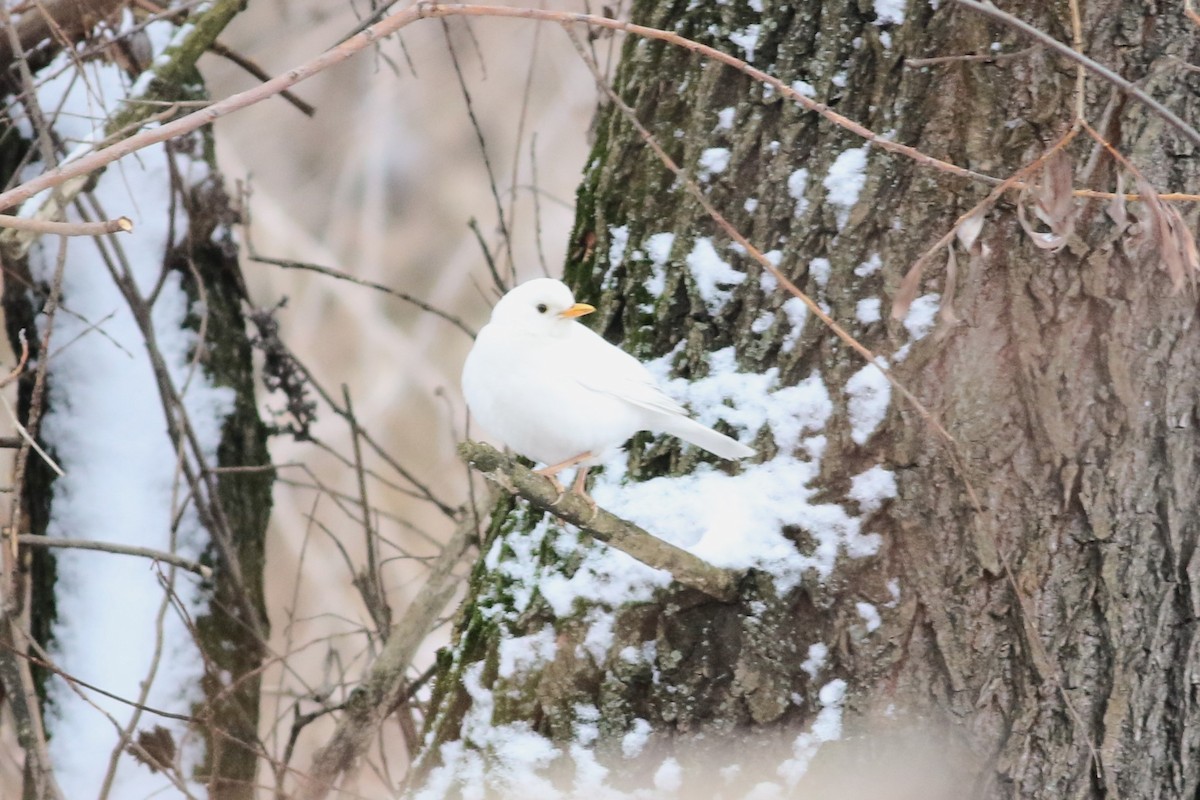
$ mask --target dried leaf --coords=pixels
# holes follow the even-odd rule
[[[913,264],[903,279],[898,290],[892,306],[891,316],[892,320],[901,320],[905,319],[919,289],[924,266],[931,254],[927,252]]]
[[[1063,151],[1057,151],[1048,159],[1042,170],[1043,178],[1035,193],[1028,188],[1022,190],[1018,203],[1018,220],[1036,247],[1051,251],[1058,251],[1066,244],[1073,232],[1078,213],[1078,206],[1074,197],[1071,160]],[[1038,219],[1049,228],[1049,232],[1036,230],[1029,220],[1025,206],[1031,193],[1035,202],[1033,210]]]
[[[129,752],[135,759],[149,768],[152,773],[172,768],[176,754],[176,747],[171,731],[158,724],[151,730],[142,730],[137,733],[137,747],[129,746]]]
[[[958,240],[969,254],[974,253],[973,247],[982,230],[986,214],[982,209],[981,211],[965,219],[959,226],[956,232]]]
[[[1018,213],[1018,221],[1036,247],[1053,252],[1060,250],[1066,245],[1067,238],[1052,231],[1050,232],[1036,230],[1029,220],[1026,209],[1028,190],[1023,189],[1020,194],[1017,205]]]
[[[1190,283],[1194,283],[1197,271],[1200,271],[1200,257],[1193,233],[1187,226],[1179,210],[1173,206],[1165,206],[1167,220],[1172,236],[1172,240],[1168,246],[1175,248],[1182,265],[1183,271]]]
[[[1187,284],[1195,281],[1196,270],[1200,268],[1200,261],[1197,257],[1197,250],[1193,235],[1187,227],[1177,209],[1164,204],[1151,184],[1139,173],[1135,173],[1136,183],[1147,215],[1139,222],[1136,235],[1158,251],[1164,266],[1172,282],[1173,290],[1178,292]]]
[[[1065,238],[1069,236],[1074,226],[1078,208],[1074,194],[1072,164],[1070,157],[1060,149],[1048,159],[1043,169],[1043,182],[1040,188],[1036,212],[1041,220],[1048,225],[1055,234]]]

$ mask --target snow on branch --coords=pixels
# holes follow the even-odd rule
[[[561,494],[547,477],[538,475],[487,444],[467,441],[459,445],[459,454],[493,483],[512,495],[524,498],[535,506],[577,526],[596,539],[622,551],[644,564],[667,572],[680,583],[723,601],[732,601],[736,596],[736,573],[710,564],[689,552],[656,537],[641,528],[602,509],[594,508],[583,498],[573,493]]]

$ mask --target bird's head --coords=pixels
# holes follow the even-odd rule
[[[522,330],[533,334],[560,335],[568,331],[573,320],[594,311],[594,306],[576,302],[570,289],[560,281],[548,278],[537,278],[525,282],[506,293],[492,310],[491,323]]]

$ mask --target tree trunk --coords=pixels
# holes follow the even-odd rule
[[[754,441],[765,459],[799,458],[813,473],[780,472],[775,486],[795,498],[784,533],[807,568],[791,583],[764,562],[742,580],[739,600],[724,604],[674,583],[638,597],[556,606],[550,587],[582,572],[597,549],[525,505],[506,500],[495,511],[451,647],[442,654],[417,781],[429,796],[451,796],[483,781],[499,793],[552,796],[551,785],[627,789],[652,785],[688,796],[771,796],[800,783],[832,793],[909,786],[929,797],[1183,797],[1200,790],[1195,668],[1197,494],[1196,391],[1200,345],[1192,274],[1181,292],[1163,266],[1166,248],[1106,213],[1106,200],[1074,200],[1074,230],[1057,251],[1022,230],[1016,206],[1034,200],[1010,191],[988,212],[978,239],[957,242],[957,279],[946,268],[926,268],[923,294],[903,323],[887,317],[909,266],[993,188],[874,147],[742,74],[670,45],[628,37],[616,83],[618,92],[721,212],[799,286],[887,364],[954,439],[946,443],[921,414],[729,240],[612,105],[601,113],[593,159],[579,193],[574,252],[565,269],[579,299],[597,304],[601,332],[645,360],[671,354],[674,375],[704,380],[733,347],[737,372],[769,376],[771,397],[790,387],[826,387],[831,405],[823,416],[796,396],[793,414],[772,417]],[[1051,148],[1073,123],[1075,66],[1007,28],[952,2],[909,2],[906,19],[884,4],[832,0],[800,6],[637,2],[633,19],[732,52],[891,140],[978,172],[1004,179]],[[1082,3],[1084,49],[1189,120],[1196,118],[1195,79],[1178,61],[1194,56],[1195,27],[1176,7],[1110,2]],[[1089,76],[1083,114],[1161,191],[1192,191],[1199,169],[1192,145],[1145,106]],[[691,471],[696,456],[642,435],[630,446],[629,481]],[[1066,149],[1075,187],[1112,191],[1121,168],[1083,134]],[[1062,41],[1072,41],[1069,3],[1021,1],[1004,9]],[[738,274],[705,271],[705,240]],[[905,59],[981,54],[915,67]],[[1131,217],[1150,217],[1145,203],[1128,203]],[[863,183],[854,186],[855,162],[864,159]],[[872,416],[890,395],[885,420]]]

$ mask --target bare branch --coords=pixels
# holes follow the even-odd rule
[[[129,218],[123,216],[115,219],[96,222],[78,222],[56,221],[33,218],[24,218],[0,213],[0,227],[39,234],[53,234],[65,236],[97,236],[121,232],[133,232],[133,223]]]
[[[680,583],[724,602],[736,598],[736,575],[731,571],[713,566],[689,552],[656,537],[641,528],[602,509],[594,508],[583,498],[573,493],[561,494],[550,479],[535,473],[487,444],[467,441],[459,445],[460,455],[492,482],[510,494],[524,498],[535,506],[579,527],[594,538],[622,551],[646,565],[668,572]]]
[[[253,88],[230,96],[203,109],[133,136],[64,164],[0,195],[0,210],[12,207],[49,188],[94,171],[147,146],[172,139],[197,129],[233,112],[257,103],[349,58],[373,43],[420,19],[456,16],[489,16],[519,18],[596,26],[668,42],[740,70],[756,80],[769,84],[781,94],[886,150],[904,155],[924,164],[959,176],[995,184],[999,179],[933,158],[913,148],[890,141],[823,105],[802,95],[780,80],[736,57],[670,32],[599,16],[525,8],[440,4],[420,2],[366,29],[313,59]]]
[[[961,177],[996,185],[1002,180],[935,158],[916,149],[889,140],[826,106],[801,94],[776,77],[749,65],[742,59],[671,32],[600,16],[535,9],[418,2],[349,38],[319,56],[253,88],[228,97],[205,108],[67,162],[13,189],[0,193],[0,210],[10,208],[49,188],[86,175],[140,149],[186,134],[233,112],[255,104],[345,60],[379,40],[420,19],[459,16],[485,16],[519,18],[599,27],[670,43],[736,69],[774,89],[782,95],[886,151],[902,155],[918,163]],[[960,4],[1003,21],[1081,64],[1141,101],[1180,130],[1192,141],[1200,145],[1200,134],[1180,118],[1126,79],[1012,16],[978,0],[954,0]],[[1079,191],[1082,196],[1108,196],[1093,192]],[[1195,195],[1181,198],[1195,201]],[[206,50],[211,40],[203,42]]]
[[[306,262],[268,257],[258,254],[247,239],[248,259],[256,262],[288,269],[293,269],[313,272],[349,282],[385,293],[409,303],[448,322],[461,330],[473,339],[477,333],[458,317],[435,307],[417,297],[376,282],[364,279],[336,269]]]
[[[362,519],[367,559],[366,572],[355,577],[354,582],[359,589],[381,640],[386,640],[389,635],[392,623],[391,610],[387,603],[380,570],[377,548],[377,534],[372,524],[371,506],[368,500],[366,477],[362,458],[361,433],[353,408],[348,386],[343,384],[342,389],[346,418],[350,425],[355,471],[363,514]]]
[[[91,550],[145,558],[169,564],[193,573],[206,580],[211,579],[213,573],[210,567],[168,552],[137,546],[124,545],[108,542],[89,540],[54,538],[46,536],[29,534],[20,534],[15,537],[18,544],[38,547]]]

